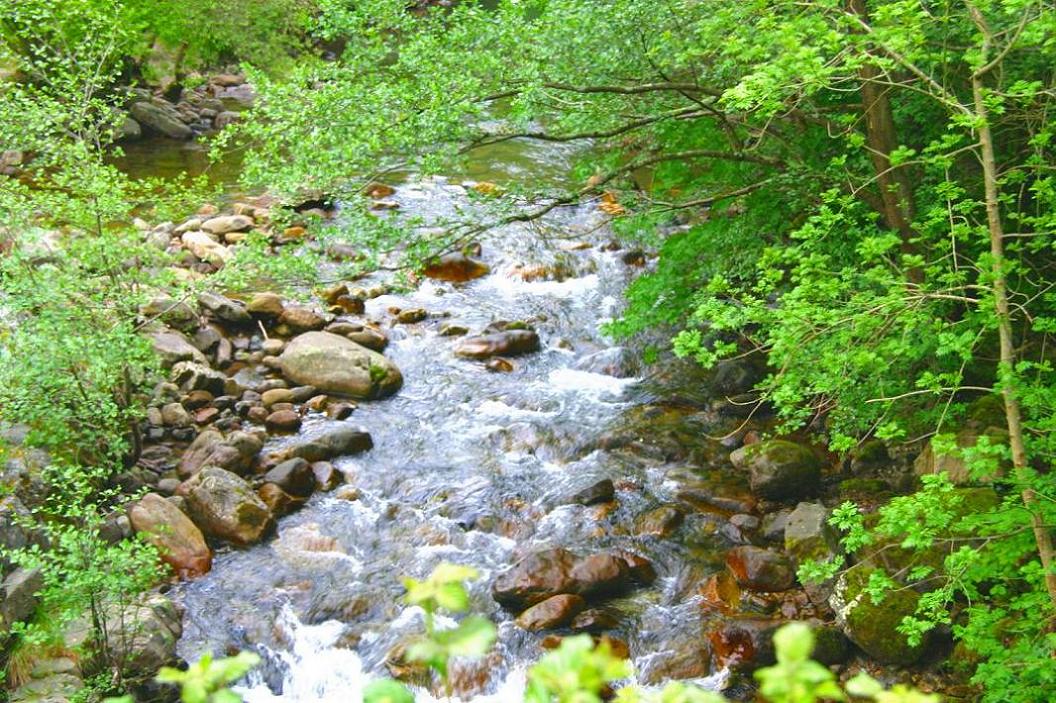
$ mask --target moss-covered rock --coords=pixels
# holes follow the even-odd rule
[[[872,658],[884,664],[908,665],[918,660],[925,650],[926,640],[914,646],[897,629],[903,618],[915,614],[920,594],[908,589],[892,590],[887,592],[881,602],[875,603],[866,588],[875,569],[866,565],[858,565],[845,572],[839,579],[830,600],[830,605],[836,614],[838,623],[846,636]]]
[[[820,488],[821,462],[809,446],[785,440],[776,439],[745,446],[731,453],[730,459],[736,468],[749,470],[751,490],[757,495],[768,500],[791,502],[817,494]]]

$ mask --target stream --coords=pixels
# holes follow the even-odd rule
[[[725,673],[708,664],[698,584],[721,567],[723,550],[740,539],[723,517],[709,511],[690,512],[672,537],[639,536],[633,526],[638,515],[675,502],[678,491],[710,474],[706,465],[687,468],[684,456],[673,457],[644,441],[611,441],[636,419],[656,413],[698,438],[706,455],[726,456],[718,442],[703,439],[704,429],[724,421],[697,409],[670,410],[659,404],[655,379],[644,379],[635,352],[616,345],[601,330],[620,311],[624,287],[642,269],[624,262],[624,252],[605,246],[613,237],[595,203],[552,212],[542,224],[505,226],[481,239],[482,258],[492,273],[465,285],[426,280],[409,294],[389,294],[367,301],[367,318],[388,319],[388,308],[425,308],[431,315],[424,322],[387,328],[391,341],[385,353],[403,370],[404,388],[390,400],[363,402],[346,422],[371,432],[374,450],[334,461],[349,483],[331,494],[317,494],[302,510],[280,520],[273,538],[249,549],[219,551],[210,574],[175,587],[171,593],[186,611],[179,654],[192,661],[205,652],[257,651],[265,661],[239,690],[248,702],[355,702],[369,680],[387,675],[388,653],[422,631],[422,611],[402,605],[402,577],[425,578],[441,561],[474,566],[481,576],[471,587],[472,609],[497,623],[499,638],[494,651],[480,661],[457,663],[452,674],[458,701],[520,701],[526,668],[542,656],[545,633],[527,633],[489,595],[494,577],[533,549],[561,546],[581,555],[621,547],[650,558],[658,575],[656,582],[599,604],[619,622],[609,633],[627,642],[640,681],[650,684],[686,677],[716,689]],[[567,177],[574,152],[566,146],[507,143],[481,157],[456,179],[406,177],[389,200],[399,203],[398,217],[444,218],[468,203],[464,180],[559,182]],[[451,352],[457,338],[439,336],[441,324],[453,321],[476,333],[497,320],[527,320],[541,335],[542,351],[513,359],[514,371],[496,374]],[[146,158],[165,169],[200,168],[199,154],[189,145],[138,147],[125,157],[130,171]],[[599,505],[567,504],[567,497],[603,479],[615,482],[615,501]],[[333,428],[337,422],[315,412],[306,417],[301,436]],[[524,268],[536,264],[563,274],[527,281]],[[273,438],[263,451],[281,448],[289,439]],[[440,700],[422,689],[418,701]],[[212,174],[223,181],[238,168]]]

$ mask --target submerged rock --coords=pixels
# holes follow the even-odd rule
[[[382,398],[395,393],[402,385],[402,375],[394,363],[380,354],[343,337],[325,332],[308,332],[293,339],[278,358],[280,367],[287,378],[297,383],[313,386],[322,392],[349,396],[360,399]]]
[[[455,349],[455,355],[475,359],[484,359],[494,356],[514,356],[534,352],[540,350],[540,343],[538,335],[533,330],[525,330],[516,329],[480,336],[468,337],[459,342]]]
[[[491,269],[484,263],[460,253],[450,253],[442,256],[429,262],[423,270],[424,275],[429,278],[451,282],[466,282],[487,275]]]

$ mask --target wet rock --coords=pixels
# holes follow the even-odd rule
[[[496,373],[509,373],[515,370],[513,363],[506,359],[496,357],[488,360],[485,364],[485,367],[488,371]]]
[[[570,627],[573,631],[580,632],[586,632],[595,634],[614,629],[619,626],[619,619],[614,615],[608,611],[596,608],[592,608],[581,612],[573,618]]]
[[[569,496],[564,502],[566,503],[577,504],[587,506],[612,501],[615,496],[615,488],[611,479],[603,479]]]
[[[198,258],[217,267],[221,267],[229,261],[235,254],[226,246],[221,244],[205,233],[200,231],[193,231],[181,234],[181,241],[184,247]]]
[[[661,506],[640,515],[635,519],[635,534],[665,538],[671,536],[680,527],[684,520],[684,514],[676,508],[671,506]]]
[[[739,611],[741,597],[741,589],[735,577],[728,571],[719,571],[709,577],[700,588],[699,592],[702,598],[702,603],[705,608],[717,610],[722,613],[728,615]]]
[[[268,508],[272,515],[279,517],[289,514],[300,508],[304,503],[305,499],[292,496],[277,485],[273,483],[265,483],[258,489],[257,493],[259,497]]]
[[[726,556],[726,563],[741,587],[756,591],[768,592],[783,591],[792,587],[795,582],[795,573],[791,561],[785,556],[769,550],[752,546],[740,546],[730,550]]]
[[[464,338],[455,348],[455,355],[475,359],[484,359],[494,356],[514,356],[538,351],[540,347],[540,342],[537,334],[531,330],[523,330],[515,329],[486,335]]]
[[[128,509],[128,516],[133,530],[157,548],[163,561],[171,566],[180,578],[192,578],[208,572],[211,567],[212,554],[201,532],[189,518],[169,501],[156,493],[148,493]]]
[[[338,420],[343,420],[348,418],[355,411],[357,407],[354,403],[342,402],[329,403],[326,408],[326,415],[331,418]]]
[[[574,592],[575,581],[571,576],[571,571],[576,561],[575,555],[561,547],[536,552],[522,559],[497,577],[492,587],[492,594],[496,601],[503,605],[515,610],[536,604],[554,595]]]
[[[236,325],[246,325],[252,323],[252,319],[246,307],[242,302],[211,292],[204,292],[199,295],[198,300],[200,304],[213,318],[226,323]]]
[[[247,305],[247,311],[252,315],[268,319],[277,319],[284,313],[284,305],[281,296],[273,293],[257,293],[252,297]]]
[[[144,128],[150,131],[172,139],[185,140],[192,139],[194,135],[192,130],[184,123],[175,107],[167,103],[162,104],[142,101],[133,103],[129,109],[132,118]]]
[[[293,444],[271,458],[281,460],[298,457],[310,462],[323,461],[364,452],[372,448],[373,444],[370,434],[361,428],[347,427],[340,427],[309,439],[298,440]]]
[[[641,684],[647,686],[660,685],[672,680],[679,680],[703,678],[713,673],[710,650],[706,645],[701,643],[698,634],[693,640],[667,643],[666,647],[652,654],[643,664],[637,678]]]
[[[229,216],[220,216],[207,219],[201,225],[202,230],[214,235],[223,235],[233,232],[243,232],[252,229],[254,223],[251,217],[243,215],[231,215]]]
[[[265,419],[265,425],[269,432],[280,433],[293,433],[300,429],[302,422],[300,415],[292,410],[278,410],[269,414]]]
[[[279,359],[284,375],[295,382],[313,386],[323,392],[350,396],[356,398],[381,398],[395,393],[402,385],[402,376],[395,364],[383,356],[342,337],[325,332],[310,332],[297,337],[288,344]]]
[[[183,361],[189,361],[206,364],[208,359],[181,333],[174,330],[166,330],[150,333],[150,337],[153,348],[165,366],[171,366]]]
[[[642,585],[650,585],[656,580],[657,576],[655,569],[650,560],[643,556],[625,549],[618,549],[613,551],[613,555],[624,561],[627,566],[629,575],[632,581]]]
[[[70,703],[78,699],[78,695],[85,687],[84,681],[74,672],[61,672],[31,679],[10,693],[9,703]]]
[[[206,391],[214,396],[223,395],[228,379],[223,373],[214,370],[203,364],[188,361],[176,364],[173,368],[171,374],[171,380],[185,392],[200,391]]]
[[[297,333],[312,331],[321,330],[327,325],[328,319],[308,307],[296,305],[290,305],[284,309],[279,319],[281,323],[286,325],[292,330]]]
[[[397,322],[403,324],[411,324],[420,322],[426,319],[428,315],[427,311],[421,308],[415,308],[411,309],[402,310],[397,314],[396,319]]]
[[[490,268],[482,262],[460,253],[450,253],[429,262],[423,270],[424,275],[429,278],[451,282],[466,282],[486,275],[490,272]]]
[[[773,663],[775,659],[772,638],[780,623],[769,619],[742,617],[723,620],[713,627],[707,634],[715,664],[724,667],[734,667],[740,671],[750,671]]]
[[[469,331],[467,327],[463,325],[455,323],[446,323],[440,326],[438,333],[441,336],[465,336]]]
[[[265,408],[270,408],[279,403],[292,403],[294,395],[292,390],[287,388],[274,388],[263,392],[261,395],[261,401]]]
[[[389,338],[381,331],[375,328],[368,326],[356,331],[351,332],[345,335],[348,339],[366,348],[380,353],[389,343]]]
[[[561,627],[569,623],[575,615],[585,608],[586,603],[582,597],[572,594],[559,594],[551,597],[525,610],[517,619],[517,624],[522,628],[529,631],[536,631]]]
[[[573,591],[582,595],[606,595],[618,593],[628,590],[631,582],[630,569],[629,563],[615,554],[605,553],[600,553],[581,558],[574,563],[569,575],[573,582]]]
[[[872,598],[866,590],[871,574],[876,570],[865,565],[856,565],[840,576],[829,602],[837,618],[837,623],[848,638],[875,660],[885,664],[908,665],[918,660],[926,649],[928,637],[916,646],[911,646],[904,635],[896,630],[904,618],[915,614],[920,594],[909,589],[889,590],[880,603],[874,603]]]
[[[640,370],[640,366],[636,357],[630,350],[624,347],[612,347],[584,357],[577,362],[574,369],[602,374],[618,378],[629,378],[637,375]]]
[[[38,604],[37,593],[44,587],[43,576],[39,569],[18,568],[4,578],[0,588],[0,643],[6,638],[14,624],[28,621],[35,611]]]
[[[295,497],[309,497],[313,492],[316,485],[316,478],[311,465],[308,461],[301,458],[294,458],[281,463],[270,470],[263,476],[263,480],[277,485],[286,492]]]
[[[311,464],[311,467],[315,480],[316,489],[322,491],[328,491],[332,490],[343,483],[344,477],[342,473],[332,464],[326,461],[318,461]]]
[[[243,546],[258,542],[272,525],[272,515],[267,506],[246,481],[231,472],[210,466],[204,468],[181,485],[180,494],[185,497],[189,515],[205,534]]]
[[[785,440],[770,440],[743,447],[731,453],[730,458],[735,467],[750,471],[750,489],[757,495],[768,500],[789,502],[816,494],[820,490],[821,463],[809,447]]]

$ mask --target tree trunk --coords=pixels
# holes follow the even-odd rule
[[[866,141],[880,194],[881,214],[887,226],[900,234],[903,253],[911,253],[914,249],[912,239],[915,233],[911,224],[914,218],[913,189],[908,172],[904,167],[892,167],[890,154],[899,146],[894,118],[887,92],[887,88],[877,82],[881,74],[875,65],[867,63],[859,69],[860,91],[862,99]],[[849,0],[850,9],[864,20],[869,21],[865,0]],[[910,271],[910,278],[918,282],[922,274],[918,271]]]
[[[1002,390],[1015,478],[1023,485],[1021,496],[1024,505],[1030,514],[1033,532],[1045,575],[1046,587],[1052,603],[1056,608],[1056,573],[1053,569],[1054,550],[1052,536],[1045,524],[1035,492],[1028,484],[1028,463],[1020,405],[1012,384],[1015,360],[1011,317],[1008,299],[1003,242],[1004,235],[1000,212],[998,185],[998,173],[991,130],[988,121],[988,112],[985,104],[982,76],[974,75],[972,81],[974,105],[980,125],[978,130],[984,179],[985,199],[992,261],[993,289],[999,336],[1000,354],[999,382]]]

